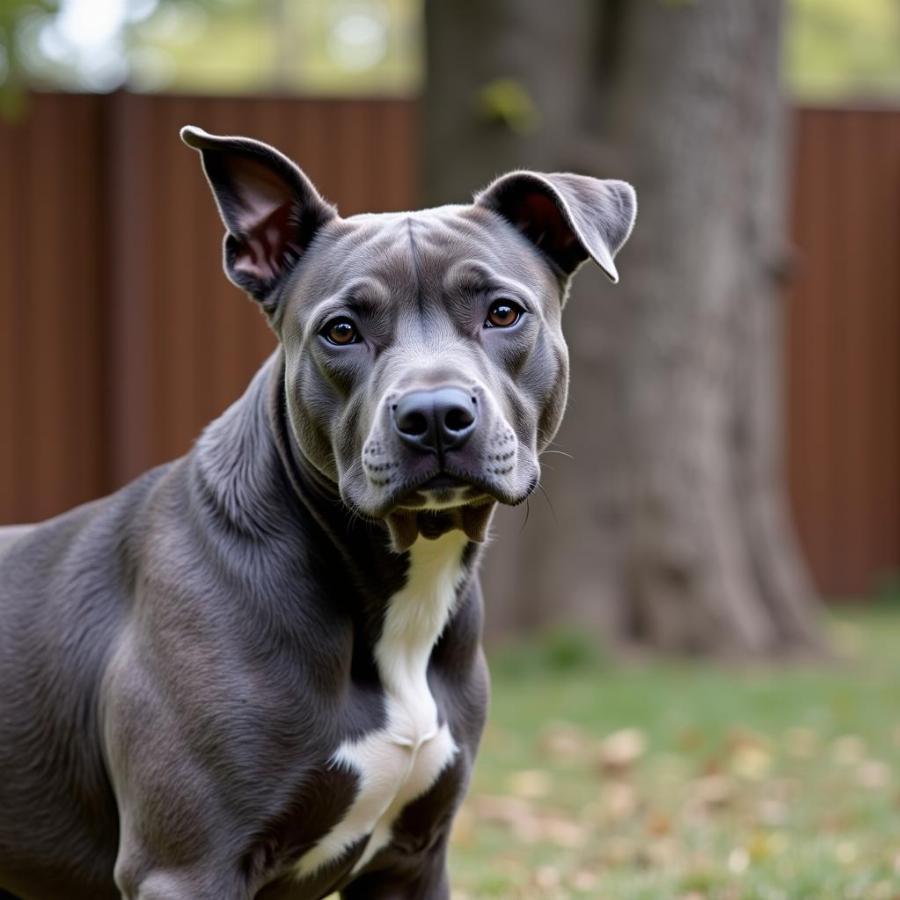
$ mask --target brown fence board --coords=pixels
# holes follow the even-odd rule
[[[19,336],[23,327],[21,305],[18,301],[20,293],[18,283],[21,269],[12,263],[19,255],[17,214],[24,200],[18,193],[17,173],[19,169],[19,142],[14,140],[10,128],[0,125],[0,197],[7,199],[0,206],[0,247],[4,257],[0,266],[0,409],[3,425],[0,429],[0,506],[5,516],[15,518],[26,514],[20,501],[18,489],[21,477],[20,456],[25,443],[20,439],[21,413],[18,401],[18,372],[21,368],[18,357]]]
[[[5,519],[25,520],[45,517],[97,495],[103,490],[104,449],[102,332],[98,320],[102,292],[97,263],[101,242],[99,172],[94,157],[99,105],[94,97],[42,96],[34,99],[29,115],[21,122],[0,124],[0,164],[3,202],[0,206],[0,313],[3,336],[0,346],[0,413],[3,431],[0,479],[0,508]]]
[[[194,154],[177,140],[179,126],[192,122],[214,132],[253,134],[278,146],[297,161],[342,213],[416,206],[419,127],[415,103],[395,100],[117,96],[37,95],[20,124],[0,124],[0,522],[41,518],[115,488],[147,468],[184,452],[203,426],[238,395],[275,342],[260,313],[221,273],[222,229]],[[795,114],[793,229],[797,266],[790,294],[785,348],[787,472],[798,531],[819,586],[830,595],[864,594],[900,562],[900,111],[804,109]]]
[[[820,588],[831,595],[861,596],[877,588],[879,580],[900,570],[900,257],[900,110],[806,109],[795,115],[793,234],[799,264],[790,298],[786,347],[788,383],[786,404],[789,484],[800,538]]]

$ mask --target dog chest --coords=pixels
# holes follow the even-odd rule
[[[384,691],[385,726],[356,739],[343,742],[332,756],[332,765],[354,775],[358,783],[355,798],[339,822],[297,862],[296,873],[303,878],[340,857],[350,847],[367,838],[363,853],[353,867],[357,872],[381,849],[390,842],[393,824],[406,805],[426,792],[452,760],[457,749],[447,724],[439,721],[438,711],[427,682],[427,669],[432,650],[451,613],[461,572],[461,556],[467,539],[460,532],[452,532],[435,541],[418,540],[410,551],[410,566],[405,587],[389,600],[381,633],[373,653]]]

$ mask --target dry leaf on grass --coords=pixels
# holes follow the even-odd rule
[[[600,821],[606,823],[615,823],[632,817],[635,813],[639,804],[638,794],[634,786],[625,782],[611,782],[604,787],[601,794],[599,803],[592,807],[592,811],[598,812]]]
[[[768,775],[772,767],[772,755],[766,749],[755,747],[742,747],[737,750],[731,759],[731,769],[738,776],[751,781],[760,781]]]
[[[886,788],[891,780],[891,769],[886,763],[873,759],[867,759],[860,764],[856,771],[856,782],[862,787],[871,790],[880,790]]]
[[[534,873],[533,880],[535,885],[545,890],[556,888],[561,884],[562,878],[559,869],[554,866],[548,865],[544,865],[537,868]]]
[[[859,735],[849,734],[837,737],[831,744],[831,757],[837,764],[849,766],[859,764],[865,758],[866,750],[866,743]]]
[[[646,751],[646,740],[643,732],[635,728],[627,728],[613,733],[601,741],[597,755],[597,762],[601,770],[607,774],[620,775],[630,770]]]
[[[735,795],[735,787],[730,778],[724,775],[713,774],[696,779],[691,786],[691,796],[703,806],[712,810],[722,809],[728,806],[733,802]]]
[[[507,779],[507,787],[514,796],[530,799],[539,799],[549,795],[553,786],[552,779],[549,773],[543,770],[534,769],[516,771],[510,774]]]
[[[471,797],[468,804],[478,821],[501,825],[510,829],[518,840],[529,844],[544,842],[571,849],[583,846],[587,839],[588,828],[571,818],[554,811],[543,810],[520,798],[507,796],[478,794]]]
[[[594,889],[598,886],[599,880],[597,874],[585,869],[580,869],[572,875],[570,881],[571,885],[575,890],[582,891],[589,891]]]
[[[577,763],[586,761],[590,757],[591,739],[583,730],[569,723],[561,721],[556,721],[548,724],[542,731],[538,740],[538,748],[541,755],[560,763]]]

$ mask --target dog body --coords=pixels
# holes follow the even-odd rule
[[[452,817],[466,790],[487,707],[487,674],[480,646],[482,603],[475,569],[495,502],[520,503],[538,483],[538,456],[557,429],[565,403],[567,359],[560,323],[569,277],[590,256],[615,278],[612,258],[630,232],[635,210],[633,191],[621,182],[517,172],[498,180],[470,205],[413,213],[339,218],[292,163],[264,144],[187,130],[184,140],[199,150],[227,229],[225,259],[228,275],[261,304],[280,342],[243,397],[207,428],[190,453],[108,496],[41,525],[0,529],[0,886],[27,900],[119,897],[159,900],[266,898],[447,898],[446,849]]]

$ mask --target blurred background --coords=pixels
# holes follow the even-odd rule
[[[627,178],[639,192],[639,225],[619,260],[620,286],[583,268],[565,312],[573,375],[568,418],[544,462],[543,488],[523,509],[503,510],[484,575],[495,680],[494,707],[475,786],[454,838],[454,881],[463,897],[900,898],[900,216],[900,2],[896,0],[479,0],[104,0],[0,0],[0,522],[35,521],[112,491],[147,468],[186,452],[202,427],[235,399],[275,343],[260,314],[220,273],[221,226],[194,155],[176,137],[182,124],[263,138],[293,157],[344,215],[466,199],[496,174],[517,166]]]

